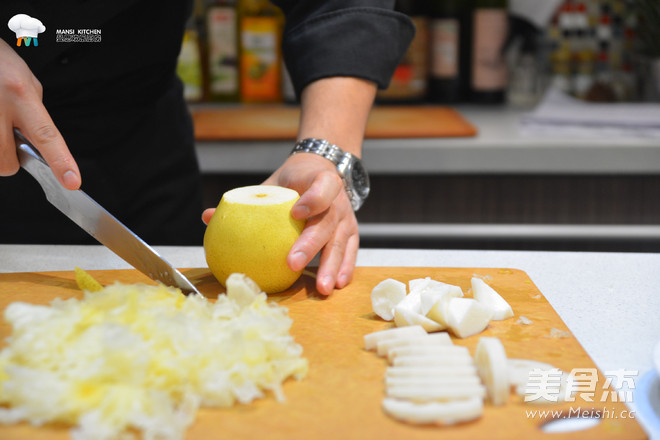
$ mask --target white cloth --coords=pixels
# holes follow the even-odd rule
[[[521,116],[520,127],[521,134],[528,135],[544,135],[594,137],[600,138],[607,137],[633,137],[660,138],[660,104],[654,103],[596,103],[583,101],[572,97],[554,88],[550,88],[538,106],[531,113]]]

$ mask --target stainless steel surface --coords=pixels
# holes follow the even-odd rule
[[[67,190],[57,181],[51,169],[38,152],[18,130],[14,129],[15,138],[18,155],[21,166],[36,179],[43,189],[49,202],[96,239],[134,267],[151,278],[164,284],[180,288],[185,293],[199,293],[192,283],[153,249],[94,200],[81,190]]]

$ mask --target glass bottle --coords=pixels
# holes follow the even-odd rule
[[[208,90],[209,99],[213,101],[228,102],[239,102],[239,67],[238,63],[239,51],[238,17],[235,0],[212,0],[206,9],[207,64]]]
[[[281,101],[281,76],[282,72],[281,35],[284,21],[281,11],[267,0],[238,0],[240,39],[240,96],[242,102],[254,102],[269,103]]]
[[[504,103],[506,94],[508,72],[505,61],[504,50],[508,35],[508,13],[506,0],[476,0],[472,18],[472,57],[470,93],[472,102],[481,104],[498,103]]]
[[[469,56],[470,50],[469,42],[470,32],[469,20],[470,2],[465,0],[433,0],[429,2],[430,26],[430,56],[429,79],[429,100],[433,102],[448,103],[456,103],[466,100],[470,60]]]

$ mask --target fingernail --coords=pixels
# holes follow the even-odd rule
[[[325,287],[326,291],[332,291],[334,287],[334,280],[332,276],[328,275],[322,278],[322,285]]]
[[[348,276],[345,274],[341,274],[340,276],[339,274],[337,285],[343,287],[347,284],[348,280]]]
[[[304,205],[299,205],[295,207],[296,215],[300,218],[307,218],[310,214],[310,210],[308,206]]]
[[[76,174],[72,171],[69,170],[64,173],[62,178],[64,183],[66,187],[77,187],[78,183],[78,179]]]
[[[294,270],[299,270],[304,267],[307,261],[307,256],[304,252],[300,251],[294,253],[291,259],[291,263],[293,271]]]

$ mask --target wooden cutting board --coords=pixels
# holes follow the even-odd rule
[[[287,307],[293,320],[292,334],[303,347],[310,364],[309,376],[300,382],[291,380],[284,384],[287,403],[277,403],[271,395],[249,405],[223,409],[202,409],[187,435],[188,439],[439,439],[475,439],[480,438],[533,439],[546,437],[550,439],[646,439],[645,433],[633,419],[608,417],[594,428],[567,434],[544,434],[539,430],[544,418],[526,416],[527,409],[605,409],[612,414],[619,414],[627,408],[620,402],[599,402],[605,379],[601,371],[594,403],[587,403],[578,396],[575,402],[549,405],[529,405],[512,395],[509,404],[499,407],[486,404],[484,416],[477,421],[449,427],[407,425],[387,417],[380,408],[384,393],[383,380],[386,361],[363,349],[363,335],[390,327],[391,323],[382,321],[371,311],[370,290],[382,280],[390,277],[402,281],[429,276],[438,280],[458,285],[468,292],[472,274],[490,277],[489,283],[509,301],[517,315],[513,319],[492,323],[481,335],[455,340],[456,344],[467,346],[473,354],[479,336],[495,336],[501,339],[510,358],[524,358],[547,362],[567,372],[574,368],[595,368],[594,363],[547,301],[524,272],[511,269],[453,268],[411,268],[361,267],[356,270],[353,284],[327,298],[315,294],[313,278],[305,276],[286,292],[271,296],[272,300]],[[0,311],[14,300],[45,305],[54,298],[80,297],[72,272],[0,274]],[[0,436],[3,440],[18,439],[69,439],[67,427],[51,426],[35,427],[22,424],[14,426],[0,426]],[[215,298],[223,290],[206,269],[182,270],[208,298]],[[90,271],[103,285],[119,281],[130,283],[150,281],[136,270]],[[4,323],[0,327],[2,341],[9,335],[10,327]],[[531,326],[515,322],[520,315],[532,320]],[[561,338],[551,337],[552,328],[567,333]]]
[[[193,108],[192,112],[196,140],[228,140],[235,141],[274,140],[292,141],[297,137],[300,109],[296,106],[270,105],[235,105],[237,106]],[[430,138],[475,136],[478,130],[456,110],[441,106],[375,106],[370,113],[365,134],[365,138]]]

